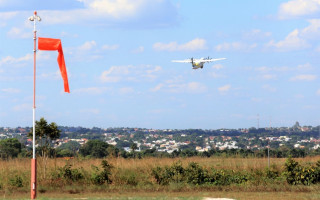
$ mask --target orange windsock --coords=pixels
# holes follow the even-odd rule
[[[68,80],[67,72],[65,63],[63,51],[61,41],[60,39],[47,38],[43,38],[39,37],[38,40],[38,49],[41,50],[48,50],[50,51],[57,50],[59,54],[57,59],[64,84],[64,88],[65,92],[70,93],[69,87]]]

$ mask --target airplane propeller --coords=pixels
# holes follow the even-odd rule
[[[191,59],[191,62],[193,65],[194,61],[193,56]]]

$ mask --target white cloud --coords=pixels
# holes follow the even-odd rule
[[[204,84],[196,82],[191,82],[187,84],[187,91],[193,93],[202,93],[207,91],[207,87]]]
[[[20,90],[19,89],[11,88],[4,88],[6,89],[1,89],[1,91],[7,93],[12,93],[10,94],[15,93],[20,93]]]
[[[312,70],[313,68],[313,66],[309,63],[304,64],[298,65],[297,69],[300,70],[305,70],[303,71],[308,70]]]
[[[65,37],[76,38],[80,36],[77,34],[70,33],[63,31],[60,33],[61,38],[62,37]]]
[[[208,75],[213,78],[225,78],[226,76],[222,74],[219,74],[215,72],[208,72]]]
[[[311,47],[310,46],[307,41],[300,36],[300,31],[297,29],[296,29],[290,33],[284,40],[277,42],[276,42],[273,40],[271,41],[267,44],[266,45],[267,48],[271,48],[277,51],[291,51],[305,49],[309,47]]]
[[[115,45],[117,44],[113,45],[103,45],[102,48],[104,50],[115,50],[119,48],[119,45]]]
[[[104,71],[100,77],[101,82],[110,82],[131,81],[137,81],[135,82],[144,81],[151,81],[155,80],[158,76],[158,73],[162,70],[162,66],[151,66],[147,65],[135,66],[130,65],[128,66],[113,66],[108,69],[108,70]]]
[[[132,16],[136,14],[136,13],[139,9],[137,8],[141,7],[144,2],[140,0],[136,1],[124,0],[117,0],[113,1],[107,0],[84,0],[83,2],[88,5],[88,7],[94,10],[99,13],[108,15],[115,18],[122,18],[125,16]]]
[[[287,35],[285,39],[277,42],[273,40],[272,40],[264,46],[268,48],[274,49],[276,51],[288,51],[301,50],[312,47],[315,42],[313,41],[318,41],[320,38],[320,19],[311,19],[313,20],[308,20],[309,24],[307,27],[300,29],[296,29]]]
[[[7,2],[7,0],[0,0],[0,6],[5,6]]]
[[[90,50],[98,45],[96,43],[95,41],[88,41],[86,42],[78,48],[80,49],[78,50],[86,51]]]
[[[184,44],[179,44],[176,42],[166,43],[168,44],[158,42],[153,45],[153,49],[159,51],[194,51],[203,50],[207,49],[206,44],[206,40],[199,38],[197,38]]]
[[[198,82],[188,82],[190,83],[178,84],[168,84],[166,89],[170,92],[175,93],[203,93],[207,91],[207,87],[203,84]]]
[[[262,86],[263,89],[268,91],[271,92],[275,92],[278,90],[276,88],[271,86],[267,84]]]
[[[316,93],[319,97],[320,95],[320,89],[318,89]]]
[[[31,61],[33,59],[33,55],[31,54],[26,54],[25,56],[17,58],[11,57],[13,56],[8,56],[1,59],[0,62],[0,66],[4,65],[8,65],[12,66],[12,65],[17,66],[19,66],[17,67],[26,65],[25,61]]]
[[[89,88],[81,88],[73,90],[73,93],[76,94],[82,94],[86,95],[88,94],[93,95],[97,95],[102,94],[109,90],[110,90],[110,88],[104,87],[91,87]]]
[[[299,99],[303,99],[304,97],[305,96],[301,94],[298,94],[294,95],[294,98]]]
[[[276,79],[277,77],[277,75],[273,73],[276,72],[283,72],[287,71],[287,67],[270,67],[262,66],[264,67],[259,67],[254,69],[254,71],[260,72],[259,73],[259,75],[255,78],[253,79],[260,80],[267,80]]]
[[[252,99],[251,97],[251,101],[258,103],[264,101],[262,100],[264,99],[260,98],[253,97]]]
[[[309,24],[310,25],[301,30],[301,34],[300,32],[301,37],[302,37],[306,39],[312,40],[313,39],[319,40],[320,32],[320,19],[311,19],[313,20],[308,20]]]
[[[280,6],[278,14],[280,19],[287,19],[305,16],[309,16],[318,13],[320,10],[320,0],[292,0],[285,3],[282,3]]]
[[[306,74],[303,74],[295,76],[290,79],[292,81],[312,81],[316,79],[317,77],[316,75]]]
[[[258,47],[256,43],[251,44],[247,44],[242,42],[234,42],[232,43],[225,43],[217,45],[216,45],[214,49],[219,52],[226,51],[243,51],[247,52],[252,50]]]
[[[284,72],[301,70],[305,71],[306,70],[312,70],[313,68],[311,64],[309,63],[304,63],[306,64],[301,64],[296,67],[289,67],[285,66],[279,67],[268,67],[264,66],[255,68],[255,71],[257,71],[261,73],[265,73],[276,72]]]
[[[57,71],[51,72],[45,72],[38,75],[36,76],[40,79],[50,80],[54,80],[61,79],[61,73],[59,69],[55,70]],[[70,77],[72,77],[72,75],[69,71],[67,67],[67,73],[70,80]],[[40,66],[39,64],[38,66]]]
[[[207,86],[201,83],[197,82],[179,83],[178,83],[174,80],[168,80],[163,83],[161,83],[156,86],[155,87],[150,89],[150,91],[155,92],[157,92],[161,90],[166,92],[173,93],[189,93],[194,94],[199,93],[203,93],[207,91]]]
[[[121,78],[129,74],[129,68],[133,67],[131,66],[112,66],[110,69],[103,72],[100,78],[102,82],[118,82],[123,79]]]
[[[31,109],[32,107],[32,105],[30,104],[19,104],[21,105],[17,105],[13,107],[13,110],[16,111],[26,111]]]
[[[220,64],[216,64],[211,67],[214,69],[219,70],[223,68],[224,68],[224,66]]]
[[[17,38],[21,39],[32,38],[33,36],[32,37],[32,32],[28,32],[22,29],[17,27],[14,27],[12,28],[8,31],[7,36],[11,38]]]
[[[144,52],[144,47],[143,46],[139,46],[139,47],[133,50],[132,52],[135,53],[140,53]]]
[[[278,76],[274,74],[263,74],[265,75],[261,75],[260,78],[264,80],[269,80],[274,79]]]
[[[148,0],[134,0],[136,1],[128,0],[80,0],[83,4],[83,8],[79,9],[63,10],[40,10],[38,13],[43,17],[43,21],[46,21],[46,24],[80,24],[101,25],[121,27],[125,28],[132,27],[136,28],[139,27],[165,27],[175,25],[178,21],[178,16],[177,7],[169,0],[156,0],[152,1]],[[62,17],[56,17],[58,16],[64,16]]]
[[[123,87],[125,88],[120,88],[119,91],[119,93],[123,95],[127,94],[131,94],[134,93],[134,89],[130,87]]]
[[[244,39],[249,40],[263,40],[268,38],[272,36],[272,33],[270,32],[264,32],[259,29],[253,29],[253,30],[246,32],[243,34]]]
[[[225,85],[221,87],[218,88],[218,91],[222,93],[228,92],[231,88],[231,86],[232,85],[229,84]]]
[[[159,84],[153,88],[150,89],[150,91],[155,92],[159,91],[159,90],[165,86],[163,83],[161,83]]]
[[[5,27],[7,25],[8,21],[9,20],[10,20],[16,16],[17,16],[18,12],[0,12],[0,27]]]

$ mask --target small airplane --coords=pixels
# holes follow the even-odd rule
[[[196,69],[203,68],[204,63],[217,61],[227,59],[225,58],[218,58],[214,59],[207,57],[208,58],[204,58],[196,59],[192,58],[183,60],[174,60],[171,62],[186,63],[191,63],[192,65],[192,69]]]

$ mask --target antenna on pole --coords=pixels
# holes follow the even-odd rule
[[[34,44],[34,50],[33,48],[34,56],[34,64],[33,68],[34,68],[33,87],[33,156],[31,162],[31,199],[35,199],[36,198],[37,178],[37,167],[36,157],[35,140],[35,119],[36,99],[36,50],[36,42],[37,38],[36,33],[36,21],[41,21],[41,18],[37,15],[37,11],[34,11],[34,15],[29,17],[29,21],[33,21],[34,27],[34,38],[33,36]]]
[[[268,144],[268,169],[270,169],[270,137],[269,135]],[[270,115],[269,126],[269,130],[271,133],[271,117]]]
[[[261,128],[259,126],[259,122],[260,118],[259,114],[257,114],[257,129]]]

